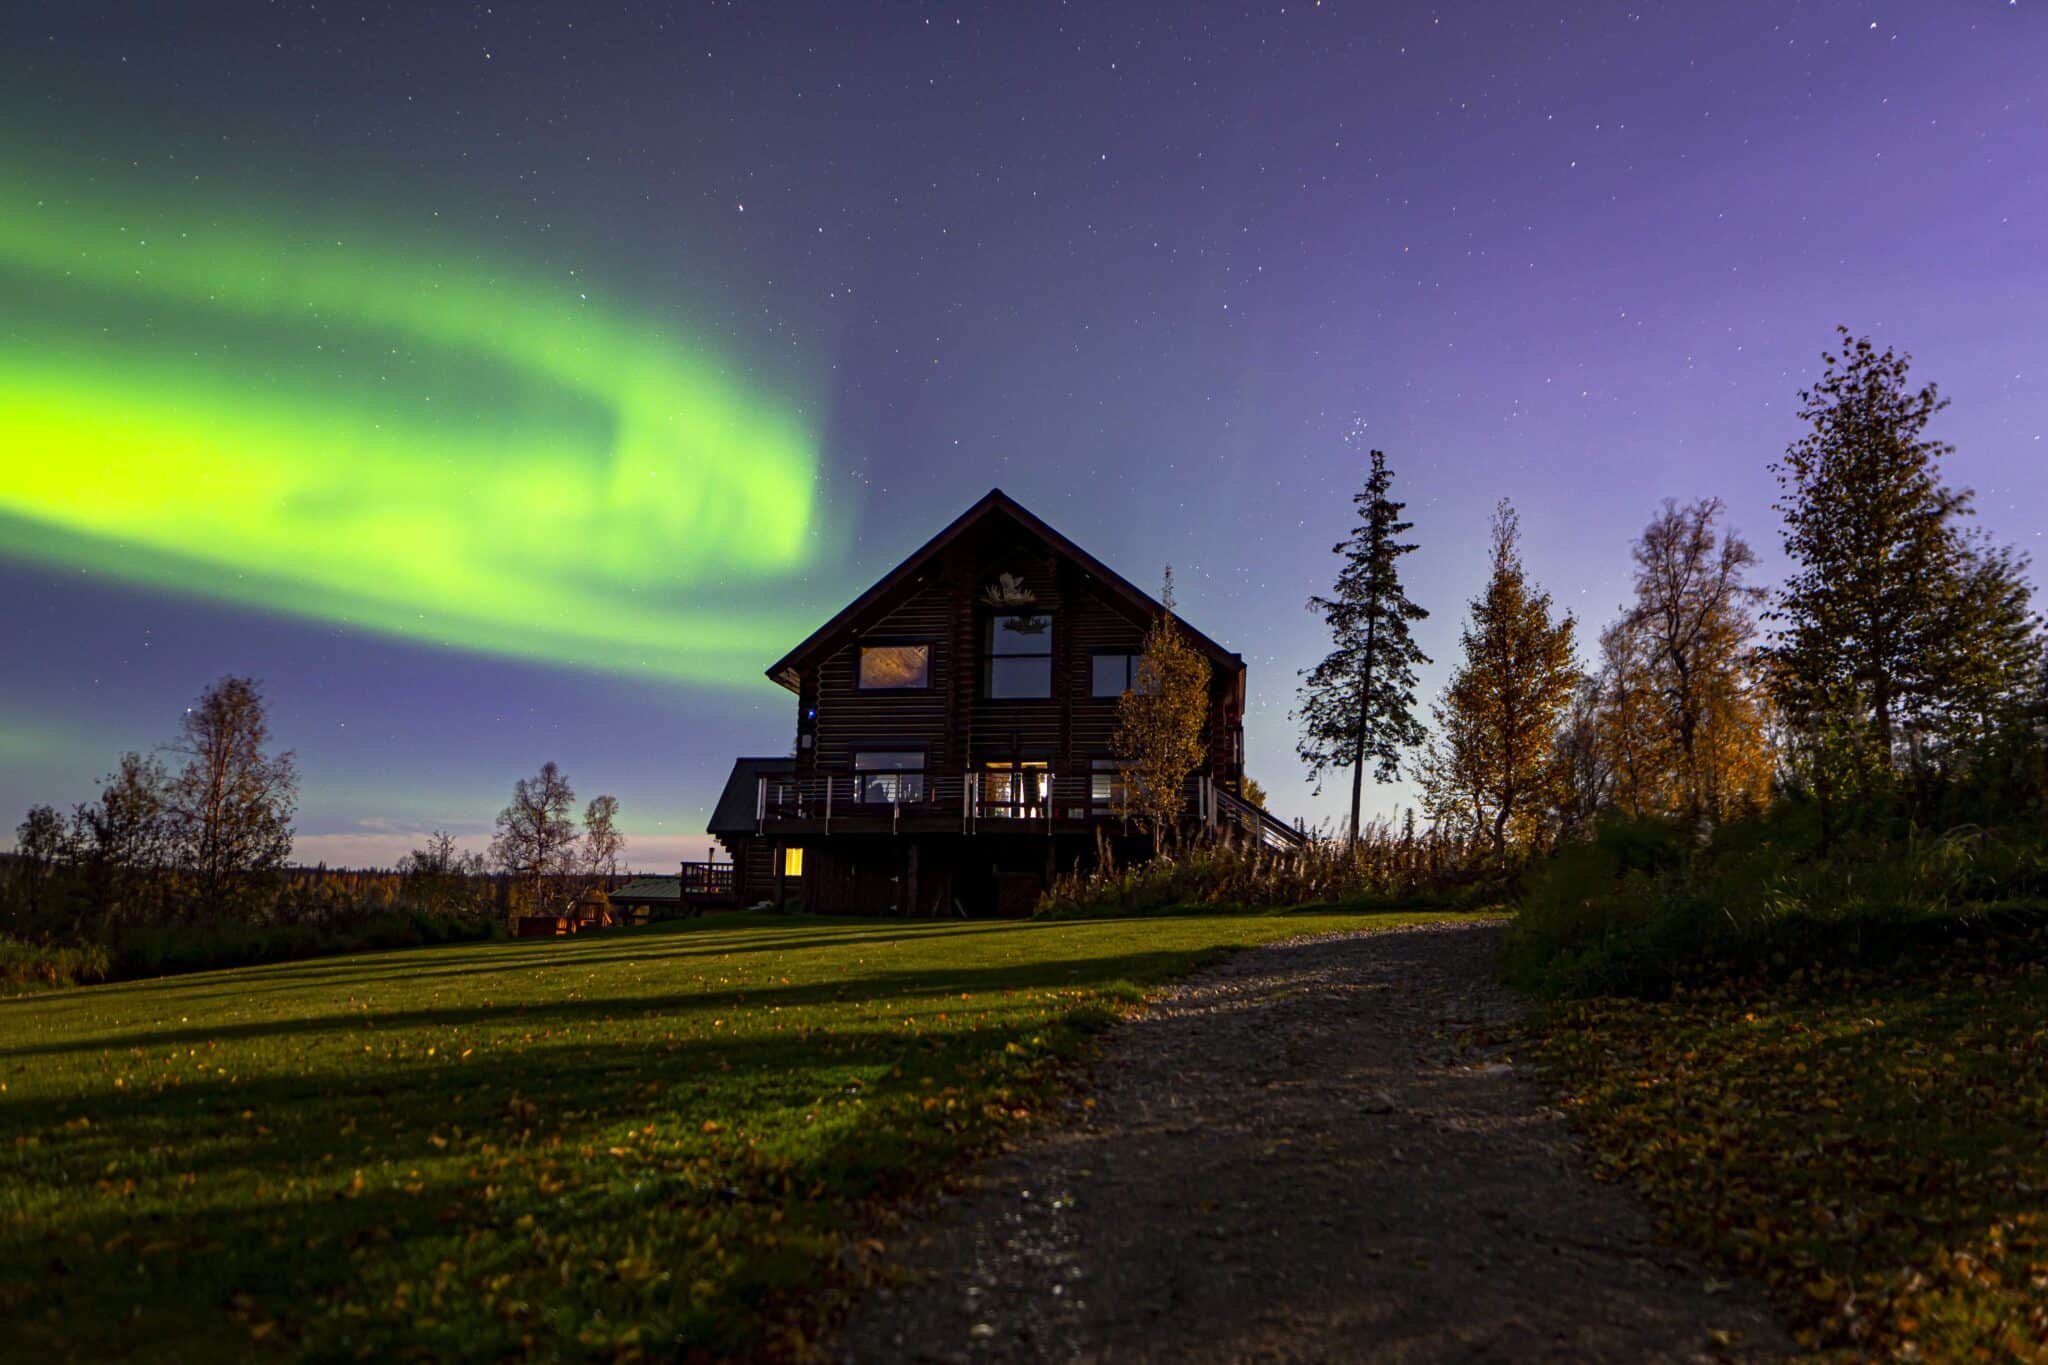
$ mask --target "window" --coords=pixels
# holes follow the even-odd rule
[[[1001,613],[988,618],[984,646],[983,671],[985,696],[997,699],[1049,698],[1052,694],[1052,619],[1048,613]]]
[[[993,762],[985,764],[981,775],[978,814],[984,818],[1043,818],[1046,813],[1050,781],[1049,765],[1044,761],[1024,761],[1019,763]]]
[[[1095,758],[1091,764],[1091,804],[1103,810],[1112,810],[1122,796],[1125,780],[1125,762],[1115,758]]]
[[[801,877],[803,870],[803,856],[804,850],[800,847],[787,847],[784,853],[784,863],[783,872],[786,877]]]
[[[911,750],[857,751],[854,758],[856,800],[862,803],[888,804],[923,800],[925,791],[925,752]]]
[[[1138,666],[1141,655],[1136,653],[1099,653],[1092,657],[1092,695],[1096,698],[1116,698],[1136,686]]]
[[[857,685],[862,690],[922,689],[930,685],[930,647],[929,643],[895,643],[859,646]]]

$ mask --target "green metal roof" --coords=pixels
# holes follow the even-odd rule
[[[615,902],[622,900],[651,900],[680,901],[680,876],[646,876],[634,878],[609,893],[610,899]]]

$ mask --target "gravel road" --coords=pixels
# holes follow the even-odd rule
[[[1498,925],[1467,923],[1299,940],[1249,951],[1174,988],[1107,1039],[1088,1086],[1058,1127],[973,1172],[969,1188],[914,1218],[900,1247],[910,1274],[904,1286],[874,1292],[832,1350],[846,1361],[1663,1361],[1784,1359],[1793,1349],[1750,1285],[1714,1285],[1697,1265],[1651,1240],[1648,1218],[1623,1190],[1595,1182],[1547,1091],[1497,1042],[1521,1008],[1491,977]]]

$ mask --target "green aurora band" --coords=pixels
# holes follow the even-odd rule
[[[452,648],[580,668],[722,684],[749,678],[805,625],[786,609],[745,606],[743,598],[801,570],[811,556],[816,443],[805,421],[726,378],[718,361],[665,328],[586,298],[587,285],[445,258],[388,242],[338,241],[281,225],[94,205],[7,177],[0,189],[0,553]]]

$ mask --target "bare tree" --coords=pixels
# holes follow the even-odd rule
[[[298,784],[293,753],[266,753],[270,738],[260,686],[254,679],[230,675],[210,686],[184,715],[179,738],[167,747],[186,761],[169,786],[168,810],[178,862],[195,876],[201,904],[216,908],[243,888],[249,875],[282,867],[291,853]]]
[[[626,840],[616,825],[619,803],[617,798],[608,794],[595,797],[587,804],[584,815],[583,858],[586,871],[592,877],[609,879],[617,875]]]
[[[571,892],[565,881],[575,873],[579,839],[573,819],[574,792],[567,778],[551,760],[534,777],[521,779],[515,785],[512,803],[499,813],[491,849],[492,863],[519,882],[530,906],[543,911],[564,902]]]

